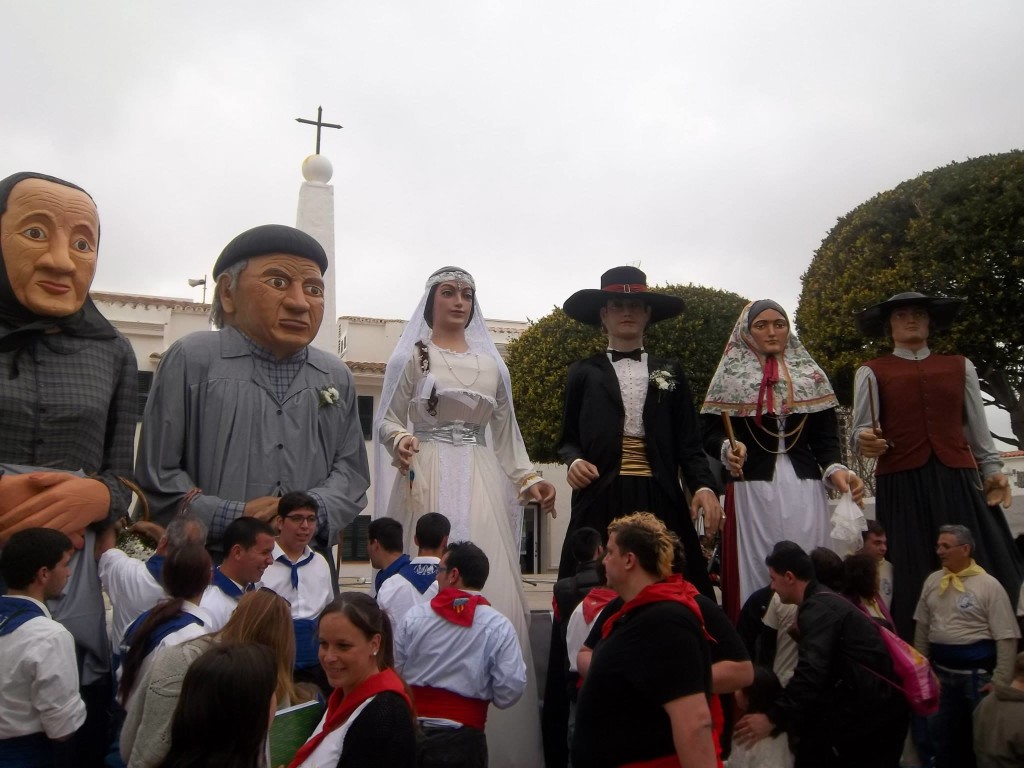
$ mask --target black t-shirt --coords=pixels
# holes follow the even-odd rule
[[[722,661],[748,661],[750,658],[746,648],[739,634],[719,605],[709,598],[698,594],[696,600],[708,633],[713,640],[710,644],[711,663]],[[585,646],[593,650],[600,644],[603,627],[608,618],[622,608],[624,601],[619,596],[606,606],[596,620],[585,642]]]
[[[577,768],[602,768],[675,754],[670,719],[662,706],[681,697],[702,693],[709,696],[711,690],[709,645],[691,611],[682,604],[666,601],[640,607],[618,621],[611,633],[597,645],[588,674],[579,695],[571,760]]]

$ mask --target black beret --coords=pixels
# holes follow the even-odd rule
[[[213,275],[215,279],[233,265],[241,261],[270,254],[281,253],[309,259],[318,265],[322,275],[326,272],[328,261],[326,253],[318,241],[308,234],[298,229],[284,225],[270,224],[255,227],[240,234],[230,241],[220,254],[213,268]]]

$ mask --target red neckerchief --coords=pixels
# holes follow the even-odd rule
[[[328,701],[327,712],[323,729],[303,745],[289,764],[289,768],[297,768],[311,755],[327,735],[343,725],[358,706],[379,693],[390,691],[400,694],[412,711],[413,705],[399,676],[392,669],[388,668],[362,682],[346,696],[340,688],[333,691]]]
[[[639,607],[655,603],[668,601],[677,602],[689,608],[697,619],[706,638],[710,641],[715,641],[706,630],[700,609],[695,599],[698,592],[693,585],[682,579],[681,575],[674,574],[667,580],[646,586],[632,599],[624,604],[622,608],[610,617],[605,623],[602,629],[602,638],[607,638],[616,622],[632,611]]]
[[[779,381],[778,361],[775,355],[766,355],[762,380],[760,386],[755,417],[756,426],[761,427],[762,417],[763,412],[775,413],[773,390],[774,385]],[[767,400],[767,411],[763,408],[765,400]]]
[[[601,587],[595,587],[585,596],[582,602],[582,611],[585,623],[590,626],[599,614],[618,594],[612,589]]]
[[[470,593],[450,587],[445,587],[430,602],[432,609],[440,616],[446,620],[457,625],[467,627],[472,626],[475,610],[478,605],[491,605],[482,595]]]

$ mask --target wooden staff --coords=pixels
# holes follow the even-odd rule
[[[737,445],[735,436],[728,411],[723,410],[721,414],[725,432],[729,441],[731,450],[735,455]],[[742,468],[741,468],[739,477],[743,478]]]
[[[881,431],[877,417],[874,391],[871,387],[869,382],[868,389],[868,394],[870,415],[873,432],[878,436]],[[894,443],[892,440],[886,439],[886,444],[888,448],[894,447]]]
[[[873,429],[878,429],[879,425],[877,419],[874,392],[869,383],[867,388],[868,394],[871,424]]]

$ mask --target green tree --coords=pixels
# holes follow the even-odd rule
[[[560,433],[566,375],[570,363],[594,354],[605,348],[605,336],[597,329],[570,319],[560,308],[554,308],[550,314],[533,323],[520,337],[509,344],[507,361],[510,372],[517,419],[531,458],[538,462],[558,462],[556,448]],[[747,300],[735,293],[694,285],[669,285],[652,289],[683,298],[687,306],[682,316],[650,326],[644,342],[651,354],[680,358],[694,395],[696,405],[700,405],[733,326]]]
[[[976,365],[988,403],[1010,413],[1014,438],[998,436],[1021,447],[1024,436],[1024,323],[1020,322],[1024,312],[1024,152],[1015,151],[956,163],[923,174],[869,200],[841,218],[822,243],[802,279],[803,287],[796,316],[801,338],[812,355],[828,370],[841,401],[850,404],[854,371],[861,362],[891,350],[889,340],[868,340],[857,331],[851,313],[903,291],[914,290],[927,294],[963,297],[967,301],[951,331],[928,340],[932,350],[965,354]]]

